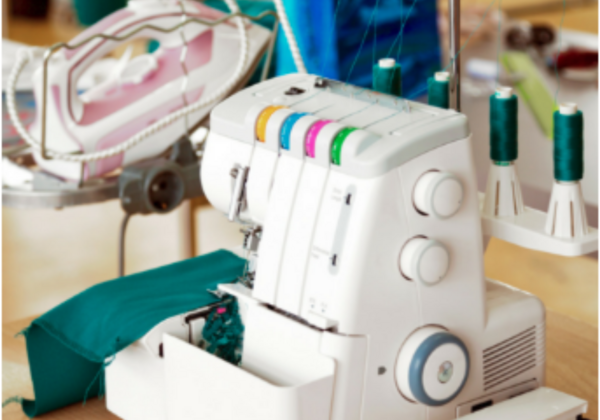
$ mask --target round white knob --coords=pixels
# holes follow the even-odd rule
[[[428,326],[420,329],[411,334],[400,350],[395,369],[396,382],[402,394],[409,399],[430,406],[438,406],[446,404],[453,400],[460,392],[465,385],[469,372],[469,356],[465,344],[456,336],[439,327]]]
[[[434,171],[430,171],[421,176],[417,182],[414,190],[413,197],[414,204],[419,211],[427,215],[431,215],[439,219],[445,219],[450,217],[457,213],[461,206],[464,196],[463,186],[460,180],[454,175],[448,172]]]
[[[431,239],[417,237],[408,241],[403,248],[400,257],[400,268],[403,274],[410,279],[419,281],[425,285],[433,285],[441,281],[448,271],[450,260],[449,253],[447,249],[441,242]]]

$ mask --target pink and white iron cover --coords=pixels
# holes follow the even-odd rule
[[[182,28],[166,34],[147,27],[127,40],[150,38],[160,42],[160,48],[153,53],[137,56],[128,62],[111,78],[80,95],[77,90],[77,81],[89,66],[118,46],[119,42],[98,38],[72,50],[64,49],[54,54],[48,65],[46,137],[47,148],[62,153],[90,153],[105,150],[120,144],[167,115],[216,92],[233,76],[242,49],[241,38],[237,25],[232,20],[211,28],[197,23],[189,23]],[[126,151],[98,160],[91,160],[83,164],[57,159],[43,159],[39,153],[34,153],[35,160],[42,169],[65,179],[78,181],[101,176],[128,164],[158,155],[164,151],[196,123],[205,117],[218,101],[212,103],[199,109],[155,132]],[[222,12],[192,1],[130,0],[127,7],[108,16],[73,39],[69,44],[73,45],[97,33],[121,36],[147,24],[163,28],[171,28],[186,18],[197,18],[215,20],[225,16]],[[266,49],[271,32],[255,24],[247,24],[248,56],[244,71],[247,76]],[[34,74],[34,91],[37,102],[41,100],[43,85],[43,68],[39,67]],[[28,131],[36,140],[41,138],[41,111]]]

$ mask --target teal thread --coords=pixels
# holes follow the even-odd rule
[[[330,33],[329,41],[331,41],[327,43],[327,53],[324,57],[330,57],[331,55],[331,49],[333,44],[337,42],[337,40],[335,36],[336,25],[338,14],[340,4],[342,0],[337,0],[334,12],[333,18],[333,22],[332,27]]]
[[[387,57],[391,57],[392,52],[397,42],[400,41],[399,48],[397,56],[399,59],[401,52],[403,37],[403,32],[406,24],[412,13],[412,11],[418,0],[413,0],[413,2],[406,17],[405,17],[403,21],[401,16],[401,25],[400,30],[390,47],[386,56]],[[402,1],[401,4],[402,6]]]
[[[498,16],[497,39],[497,59],[496,68],[497,72],[496,77],[496,87],[500,86],[499,85],[500,73],[500,62],[501,44],[502,34],[501,30],[502,24],[502,17],[501,8],[502,0],[499,0],[498,7]]]
[[[509,98],[498,98],[495,93],[490,96],[490,157],[492,161],[501,162],[508,162],[516,160],[518,156],[518,123],[517,119],[518,111],[518,101],[516,95],[513,95]]]
[[[374,8],[372,13],[371,14],[367,27],[365,31],[358,50],[356,54],[346,79],[347,84],[355,67],[358,61],[361,52],[369,32],[370,27],[375,15],[376,9]],[[379,0],[376,1],[379,2]]]
[[[469,43],[473,35],[480,29],[496,0],[492,0],[492,1],[488,6],[485,11],[482,17],[474,29],[469,35],[465,42],[460,48],[455,57],[451,58],[449,63],[444,69],[445,72],[454,62],[459,56]]]
[[[400,6],[401,24],[400,38],[399,40],[401,46],[403,43],[403,34],[404,26],[402,23],[403,8],[404,4],[404,0],[401,0],[400,2]],[[407,15],[410,16],[410,13]],[[412,3],[416,2],[416,0]],[[411,8],[408,9],[411,10]],[[399,59],[399,54],[398,57]]]
[[[373,90],[383,93],[393,95],[398,97],[402,95],[401,72],[401,66],[396,62],[392,68],[383,68],[376,64],[373,67]]]
[[[7,406],[14,403],[22,404],[23,398],[18,396],[15,396],[8,398],[2,402],[2,409],[3,409]]]
[[[104,365],[103,363],[101,367],[98,371],[86,389],[83,400],[82,405],[85,406],[87,402],[88,398],[93,386],[95,383],[99,378],[99,377],[104,375]]]
[[[395,46],[396,42],[400,41],[396,57],[398,58],[396,60],[399,64],[402,49],[403,41],[403,34],[405,26],[407,23],[418,0],[413,0],[410,7],[406,17],[402,20],[402,13],[403,1],[400,2],[401,6],[401,20],[400,18],[401,25],[400,30],[390,47],[386,56],[392,58],[392,52]],[[392,80],[388,80],[389,86],[386,88],[389,92],[392,88]],[[375,84],[375,80],[373,83]]]
[[[428,78],[428,104],[434,106],[441,108],[448,109],[449,107],[449,81],[438,81],[433,78]]]
[[[559,103],[558,102],[558,96],[560,88],[560,76],[558,70],[558,60],[560,56],[561,52],[562,40],[562,33],[563,25],[566,13],[566,0],[563,0],[563,12],[561,17],[561,21],[559,26],[558,37],[558,51],[557,55],[555,59],[554,68],[555,77],[556,77],[557,86],[554,99],[555,104]]]
[[[105,393],[105,371],[107,367],[111,365],[116,358],[118,343],[119,339],[117,338],[115,342],[115,349],[113,353],[103,362],[100,368],[86,389],[83,400],[82,405],[85,406],[93,386],[98,379],[98,392],[97,396],[101,399]]]
[[[377,39],[377,35],[378,15],[378,8],[379,0],[377,0],[375,6],[375,10],[374,31],[374,38],[372,54],[374,65],[377,61],[376,62]]]
[[[241,361],[241,354],[243,342],[243,337],[244,327],[239,312],[239,307],[236,299],[232,299],[214,308],[207,318],[202,333],[203,338],[207,343],[206,351],[237,366]]]
[[[478,31],[487,17],[496,0],[492,0],[486,9],[482,17],[477,25],[469,35],[458,51],[455,57],[451,57],[450,61],[446,67],[441,71],[447,71],[451,67],[454,62],[460,55],[465,48],[466,48],[474,34]],[[423,94],[428,90],[428,85],[422,89],[412,94],[410,99],[417,98]]]
[[[116,350],[115,352],[103,365],[104,374],[100,376],[99,389],[98,395],[101,400],[105,394],[106,390],[105,383],[105,374],[106,368],[110,366],[114,361],[116,358]]]
[[[584,172],[584,165],[583,154],[584,150],[583,133],[583,113],[578,110],[576,114],[570,115],[564,115],[555,110],[554,117],[554,176],[557,181],[568,182],[582,180]]]
[[[409,19],[412,14],[413,10],[416,5],[418,1],[419,0],[414,0],[411,5],[408,12],[401,29],[400,37],[400,41],[397,52],[396,56],[399,62],[399,60],[402,52],[403,42],[403,33],[406,25]]]
[[[14,338],[19,338],[17,337],[22,336],[26,338],[30,328],[32,327],[30,326],[28,326],[14,335]]]

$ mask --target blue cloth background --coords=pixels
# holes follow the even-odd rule
[[[309,73],[318,75],[370,88],[372,84],[372,66],[380,58],[386,57],[400,30],[402,21],[408,17],[403,34],[401,52],[397,41],[390,55],[398,60],[402,67],[403,96],[408,98],[427,91],[427,79],[440,68],[441,55],[437,23],[437,9],[435,0],[378,0],[336,0],[283,0],[287,14]],[[270,75],[282,75],[297,72],[291,55],[287,39],[280,27],[277,39],[275,55]],[[273,2],[268,0],[238,0],[240,7],[245,14],[257,15],[266,10],[275,10]],[[225,11],[229,11],[222,0],[207,0],[205,4]],[[368,33],[351,76],[349,74],[367,28]],[[274,20],[269,18],[260,23],[272,29]],[[252,78],[250,84],[258,81],[262,66]],[[377,12],[368,26],[377,3]],[[336,4],[339,9],[335,18]]]
[[[309,73],[316,74],[370,88],[372,83],[372,66],[380,58],[386,57],[388,52],[400,30],[402,20],[408,18],[403,34],[401,55],[397,41],[390,55],[398,60],[402,67],[403,87],[403,96],[409,98],[420,92],[426,92],[427,80],[436,71],[440,69],[441,60],[440,43],[437,25],[437,9],[435,0],[378,0],[336,0],[284,0],[284,4]],[[276,75],[282,75],[296,71],[285,37],[280,32],[277,45],[277,62]],[[348,76],[377,3],[377,10],[352,74]],[[338,9],[334,27],[334,15],[337,3]],[[374,29],[375,23],[377,27],[377,38]]]

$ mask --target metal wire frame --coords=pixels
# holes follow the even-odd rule
[[[449,53],[451,62],[450,95],[450,107],[460,113],[461,107],[461,70],[459,53],[460,47],[460,27],[461,23],[460,16],[460,10],[461,0],[449,0]]]
[[[143,25],[121,36],[108,35],[103,33],[93,35],[73,45],[63,42],[57,43],[48,48],[44,53],[43,66],[43,87],[41,101],[41,137],[40,141],[41,153],[42,158],[49,160],[54,158],[47,155],[46,146],[46,119],[48,72],[48,63],[52,55],[58,50],[64,48],[71,50],[76,49],[96,39],[102,39],[120,42],[130,38],[142,31],[148,29],[164,33],[171,33],[191,23],[196,23],[211,27],[217,26],[234,18],[239,17],[245,18],[254,21],[258,21],[268,16],[272,16],[276,19],[267,51],[267,56],[261,77],[261,81],[265,80],[272,60],[272,56],[279,23],[279,17],[276,12],[268,10],[256,16],[252,16],[239,12],[231,13],[219,19],[213,21],[197,18],[189,18],[184,20],[178,24],[169,28],[165,28],[149,24]],[[75,152],[72,154],[78,154],[81,152]]]

